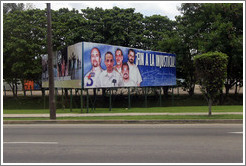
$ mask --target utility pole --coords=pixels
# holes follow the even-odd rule
[[[54,93],[54,79],[53,66],[52,43],[51,25],[51,14],[50,3],[47,3],[47,24],[48,22],[47,31],[47,37],[48,59],[48,64],[49,82],[49,103],[50,115],[50,119],[56,119],[56,109]]]

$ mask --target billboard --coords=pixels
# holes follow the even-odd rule
[[[140,49],[136,49],[125,47],[116,46],[94,43],[83,42],[83,51],[84,73],[84,88],[94,88],[117,87],[138,87],[161,86],[167,86],[176,85],[176,56],[173,54],[152,51],[148,51]]]
[[[54,64],[53,68],[54,72],[55,87],[66,88],[99,88],[122,87],[136,87],[169,86],[176,85],[176,55],[167,53],[137,49],[125,47],[102,44],[86,42],[81,42],[70,46],[63,50],[54,52]],[[42,76],[42,87],[48,87],[48,70],[47,55],[44,55],[42,59],[42,67],[43,71]]]
[[[60,88],[81,88],[82,84],[81,85],[82,75],[82,42],[75,44],[68,47],[62,50],[57,51],[53,52],[53,65],[54,79],[55,87]],[[43,71],[42,74],[42,87],[49,87],[48,82],[48,57],[47,55],[43,55],[42,60],[42,67]]]

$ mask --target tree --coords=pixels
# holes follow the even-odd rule
[[[175,21],[170,20],[168,17],[159,15],[152,15],[154,16],[145,17],[143,20],[144,29],[143,33],[142,42],[143,43],[142,48],[143,49],[149,50],[166,52],[175,53],[177,49],[172,49],[177,46],[175,35],[177,34],[175,30],[176,25]],[[163,91],[166,97],[168,97],[168,92],[169,86],[163,86]],[[177,66],[179,66],[178,63],[179,61],[176,62]]]
[[[86,23],[85,27],[88,31],[87,32],[87,40],[92,42],[103,43],[105,42],[104,32],[106,27],[104,25],[103,19],[105,12],[102,8],[99,8],[97,7],[94,9],[88,7],[87,9],[81,9],[82,15],[82,16],[85,20],[89,20]]]
[[[88,29],[88,40],[92,42],[103,43],[124,46],[129,47],[142,48],[142,41],[141,43],[143,26],[142,21],[143,15],[139,13],[135,13],[133,8],[123,9],[117,7],[113,7],[113,9],[105,9],[99,8],[91,9],[93,8],[82,9],[82,16],[87,20],[86,29]]]
[[[230,89],[239,82],[243,81],[243,3],[222,4],[215,4],[214,5],[208,4],[203,5],[204,10],[203,14],[207,16],[207,13],[212,12],[206,19],[206,24],[210,24],[210,26],[206,28],[202,31],[203,40],[200,41],[200,48],[203,52],[212,51],[218,51],[226,53],[228,57],[227,78],[225,83],[226,93],[227,95]],[[212,41],[214,42],[207,42]]]
[[[194,95],[194,90],[196,81],[195,72],[194,74],[195,69],[193,61],[194,54],[191,50],[198,50],[198,41],[197,37],[199,36],[199,32],[196,25],[197,21],[195,13],[199,10],[200,4],[190,4],[186,3],[181,5],[180,12],[184,15],[180,16],[177,16],[171,31],[165,31],[169,33],[164,33],[162,40],[158,44],[158,48],[163,51],[167,52],[176,53],[177,73],[177,78],[182,78],[185,80],[182,84],[184,90],[187,90],[190,96]]]
[[[24,10],[24,4],[22,3],[3,3],[3,14],[7,14],[15,11],[20,11]]]
[[[18,10],[4,14],[3,19],[3,64],[3,69],[4,73],[3,77],[6,82],[9,83],[12,88],[14,94],[16,97],[17,91],[16,87],[20,80],[24,86],[24,80],[31,80],[37,83],[40,83],[41,76],[42,72],[41,63],[41,55],[46,54],[47,52],[46,36],[47,30],[46,12],[44,10],[34,9],[24,10],[20,11]],[[84,31],[86,27],[83,26],[85,20],[80,16],[82,15],[77,13],[79,12],[74,10],[70,11],[66,9],[61,9],[58,11],[52,12],[54,20],[53,23],[53,46],[54,50],[58,50],[68,46],[77,42],[82,42],[84,36],[88,35],[87,31]]]
[[[31,80],[39,83],[41,76],[41,55],[46,53],[45,47],[45,43],[46,45],[45,36],[46,30],[44,29],[46,25],[45,22],[45,14],[43,10],[34,9],[36,10],[18,11],[13,12],[6,14],[4,14],[3,19],[3,69],[4,73],[3,77],[5,81],[11,85],[12,90],[16,89],[18,81],[21,81],[24,86],[24,80]],[[16,95],[16,92],[13,94]]]
[[[243,36],[243,3],[205,3],[201,4],[193,3],[186,3],[181,6],[180,10],[183,16],[177,17],[177,21],[179,25],[182,25],[183,30],[179,31],[184,35],[180,35],[181,39],[186,43],[189,50],[196,50],[198,54],[200,54],[212,51],[217,51],[222,52],[227,54],[229,58],[228,57],[227,78],[225,84],[226,90],[226,94],[228,94],[230,88],[238,82],[242,82],[243,74],[243,50],[242,52],[243,44]],[[187,54],[187,60],[190,64],[192,57]],[[192,67],[188,71],[189,74],[192,75]],[[184,67],[187,66],[191,66],[186,64]]]
[[[66,8],[62,8],[57,11],[52,11],[52,19],[53,39],[52,41],[53,45],[53,49],[56,50],[60,50],[70,45],[83,41],[88,41],[90,35],[89,31],[90,31],[86,26],[87,22],[78,11],[74,9],[70,10]]]
[[[215,99],[219,93],[219,92],[223,87],[227,74],[227,64],[228,60],[227,59],[227,55],[219,52],[210,52],[204,54],[195,56],[194,61],[194,62],[199,85],[200,83],[200,88],[203,94],[208,102],[209,110],[209,114],[207,115],[211,116],[212,114],[211,110],[212,104]]]
[[[164,38],[166,34],[170,34],[174,29],[174,25],[175,25],[174,21],[170,20],[168,17],[159,15],[155,15],[147,17],[147,15],[143,20],[144,29],[143,34],[143,49],[159,51],[161,50],[158,50],[163,48],[158,47],[158,42],[159,42]]]
[[[158,43],[158,47],[157,49],[164,52],[168,52],[176,54],[176,67],[177,65],[176,72],[177,78],[181,78],[185,80],[182,84],[183,89],[188,91],[188,92],[191,97],[194,93],[195,83],[196,80],[194,72],[193,56],[194,56],[191,51],[193,47],[191,43],[191,36],[192,34],[187,35],[189,30],[190,29],[186,28],[186,24],[187,24],[185,20],[183,20],[181,16],[177,17],[176,16],[176,20],[177,21],[172,24],[173,26],[171,30],[166,30],[163,34],[162,38]]]

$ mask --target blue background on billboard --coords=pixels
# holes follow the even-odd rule
[[[176,85],[176,60],[175,63],[175,67],[162,67],[152,66],[138,65],[139,70],[143,80],[140,85],[141,87],[146,86],[167,86]],[[108,45],[95,43],[83,42],[84,46],[83,54],[84,62],[84,77],[92,68],[90,57],[90,53],[92,48],[96,47],[100,50],[101,56],[101,66],[103,70],[106,70],[106,65],[105,67],[104,61],[105,53],[109,51],[113,53],[114,57],[114,65],[116,65],[115,54],[116,49],[119,48],[122,50],[124,58],[123,59],[123,63],[128,61],[128,50],[131,49],[131,48],[125,47]],[[146,57],[146,53],[148,53],[148,55],[153,54],[157,55],[155,54],[166,56],[171,56],[176,57],[174,54],[164,53],[163,52],[147,51],[140,49],[136,49],[132,48],[135,51],[135,56],[138,52],[140,53],[144,53],[144,62],[146,63],[145,61]],[[150,56],[148,56],[149,62],[150,64]],[[136,56],[135,59],[134,63],[136,64]],[[156,61],[156,59],[154,59],[154,64]],[[156,58],[156,56],[153,57]]]

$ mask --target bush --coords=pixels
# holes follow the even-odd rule
[[[209,115],[211,115],[211,107],[213,102],[219,93],[220,90],[222,90],[227,74],[227,62],[228,62],[226,54],[219,52],[209,52],[204,54],[196,56],[194,59],[195,68],[196,70],[196,74],[201,90],[208,102],[209,108]]]

